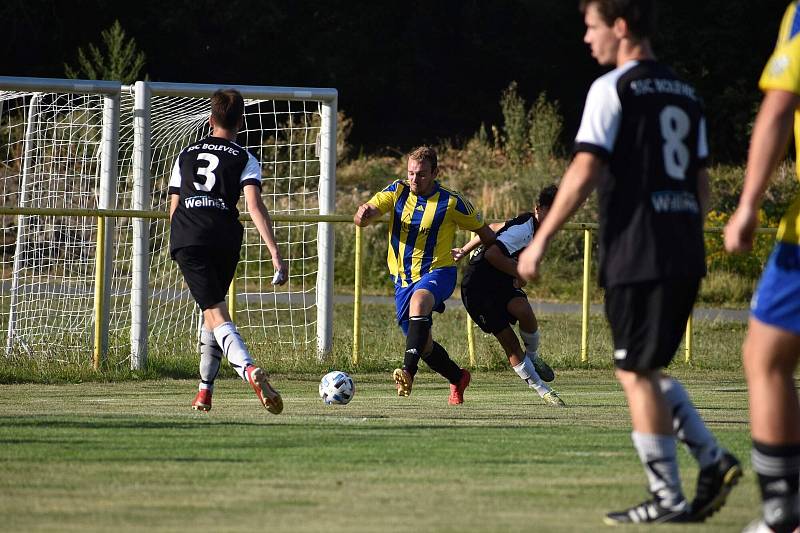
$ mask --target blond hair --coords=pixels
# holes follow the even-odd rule
[[[427,161],[430,165],[431,171],[435,170],[438,165],[438,160],[436,151],[432,148],[427,146],[420,146],[410,152],[407,157],[423,163]]]

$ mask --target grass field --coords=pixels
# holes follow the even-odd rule
[[[0,385],[0,528],[4,531],[424,531],[590,531],[604,528],[602,514],[640,501],[645,495],[645,478],[631,445],[629,422],[623,396],[609,369],[561,370],[554,385],[570,407],[561,410],[544,406],[511,371],[476,371],[463,406],[447,406],[447,384],[428,372],[421,374],[410,398],[397,398],[387,373],[354,373],[358,393],[349,406],[324,406],[317,397],[317,375],[279,374],[273,380],[285,397],[285,413],[276,417],[262,410],[248,387],[232,378],[218,381],[213,410],[205,415],[188,409],[197,382],[188,380],[157,380],[46,385],[29,383]],[[676,370],[703,414],[724,445],[747,465],[747,473],[723,510],[704,524],[666,530],[737,531],[757,513],[758,492],[750,471],[746,392],[740,371]],[[688,454],[680,452],[685,491],[692,497],[697,469]]]
[[[129,371],[125,361],[111,361],[103,372],[94,372],[89,365],[0,358],[0,530],[5,531],[339,531],[497,532],[516,531],[592,531],[603,527],[602,514],[640,502],[646,495],[644,474],[631,445],[629,420],[621,390],[613,378],[609,332],[602,316],[591,316],[588,365],[580,362],[580,318],[573,315],[541,314],[542,354],[557,370],[556,388],[569,406],[565,409],[548,408],[511,372],[496,340],[475,329],[476,363],[464,406],[447,406],[447,384],[422,366],[411,398],[396,398],[389,373],[402,359],[403,337],[394,323],[391,305],[364,306],[360,364],[351,363],[352,305],[336,305],[333,352],[330,359],[320,363],[313,354],[276,348],[270,340],[244,335],[258,362],[275,373],[274,383],[285,396],[286,413],[275,417],[260,408],[254,395],[226,366],[217,385],[213,411],[203,415],[188,408],[196,388],[197,354],[152,354],[147,371]],[[696,321],[693,364],[684,363],[682,347],[671,370],[682,379],[719,439],[749,467],[747,404],[739,352],[745,329],[742,323]],[[729,505],[705,524],[689,526],[691,531],[737,531],[757,513],[758,491],[750,473],[733,493]],[[450,309],[434,318],[434,335],[461,365],[468,365],[464,310]],[[319,376],[333,368],[348,370],[356,379],[357,395],[348,407],[324,406],[316,395]],[[686,493],[692,497],[697,470],[689,455],[680,452]]]

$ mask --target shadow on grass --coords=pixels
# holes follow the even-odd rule
[[[70,419],[45,417],[27,418],[0,416],[0,425],[7,429],[13,428],[72,429],[125,429],[148,430],[160,430],[167,429],[174,430],[191,431],[210,426],[221,427],[250,427],[257,428],[262,427],[266,424],[254,422],[220,421],[205,421],[201,422],[166,419],[162,421],[143,420],[129,416],[120,416],[103,415],[94,416],[90,419]]]

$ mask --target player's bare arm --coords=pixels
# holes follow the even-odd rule
[[[368,226],[372,222],[383,214],[380,211],[377,207],[368,203],[366,203],[359,206],[354,216],[354,222],[357,226],[362,227]]]
[[[758,222],[757,215],[763,196],[778,162],[785,152],[792,129],[794,112],[800,105],[800,95],[780,90],[770,90],[766,93],[755,122],[749,151],[743,190],[738,206],[725,228],[724,236],[726,249],[731,252],[744,252],[752,249],[754,233]]]
[[[475,232],[483,245],[487,247],[496,241],[496,235],[489,225],[485,225],[480,228],[478,228]]]
[[[172,222],[172,217],[175,213],[175,210],[178,209],[178,204],[181,200],[180,194],[171,194],[169,197],[169,221]]]
[[[458,248],[454,248],[450,251],[454,261],[458,261],[462,258],[470,253],[481,244],[481,240],[479,236],[476,235],[467,243],[462,247]],[[503,227],[504,223],[492,223],[488,225],[494,233]]]
[[[261,196],[261,192],[259,187],[255,185],[246,185],[244,188],[244,193],[249,212],[253,222],[257,229],[262,239],[268,248],[270,252],[275,273],[273,280],[273,285],[283,285],[288,279],[288,271],[281,255],[275,239],[270,216]]]
[[[505,255],[498,246],[490,246],[485,252],[484,258],[494,267],[502,272],[516,278],[517,276],[517,261]]]
[[[607,172],[607,165],[600,157],[588,152],[578,152],[565,173],[553,204],[542,224],[536,232],[532,241],[520,255],[517,269],[518,277],[526,281],[530,281],[538,277],[541,260],[552,237],[585,201]]]

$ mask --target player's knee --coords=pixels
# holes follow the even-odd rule
[[[531,323],[535,324],[536,322],[535,316],[531,307],[527,299],[517,297],[511,299],[508,304],[507,307],[508,312],[520,322],[520,327],[525,327],[526,323],[530,324]],[[528,328],[524,328],[530,331],[537,328],[526,327]]]
[[[413,293],[409,306],[409,314],[413,316],[417,316],[430,315],[433,309],[435,303],[435,299],[433,295],[430,291],[421,288]]]
[[[615,374],[618,380],[624,388],[628,387],[647,386],[654,386],[660,389],[659,382],[661,374],[659,369],[645,369],[633,368],[629,369],[617,367],[615,370]]]
[[[797,367],[797,357],[793,355],[765,352],[744,351],[743,360],[745,373],[750,379],[759,377],[780,376],[791,380]]]

